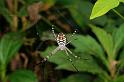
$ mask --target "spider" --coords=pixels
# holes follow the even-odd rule
[[[46,61],[47,61],[47,58],[48,59],[58,51],[58,50],[65,51],[66,55],[67,56],[69,61],[71,62],[73,66],[76,70],[77,72],[78,70],[73,63],[71,57],[70,59],[69,53],[75,58],[81,58],[77,56],[72,53],[66,46],[68,44],[72,41],[73,40],[71,40],[67,42],[67,40],[65,34],[63,33],[62,32],[57,35],[55,34],[54,27],[56,26],[52,25],[52,32],[58,45],[58,47],[54,49],[51,53],[51,55],[50,53],[47,57],[46,55],[46,58],[45,58],[39,63],[42,63]],[[75,29],[74,33],[70,36],[70,38],[74,36],[74,35],[77,31]]]

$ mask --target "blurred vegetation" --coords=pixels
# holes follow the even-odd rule
[[[0,82],[124,82],[124,22],[124,3],[123,5],[124,0],[65,0],[0,0]],[[72,62],[69,61],[67,56],[65,52],[59,51],[48,59],[49,60],[41,64],[40,62],[54,50],[58,46],[53,35],[51,29],[53,24],[55,29],[56,34],[62,32],[67,35],[67,40],[72,42],[66,46],[76,55],[80,57],[80,59],[77,59],[70,55]],[[74,36],[70,38],[68,37],[71,36],[75,29],[79,31]],[[77,70],[73,67],[76,66]]]

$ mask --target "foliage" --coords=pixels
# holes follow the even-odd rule
[[[123,24],[116,30],[115,35],[114,33],[112,37],[112,34],[108,33],[104,30],[95,26],[91,25],[89,26],[93,29],[92,30],[96,35],[98,39],[101,44],[101,46],[95,39],[88,35],[87,36],[79,35],[75,35],[75,36],[77,39],[73,41],[72,42],[72,43],[75,47],[74,54],[75,54],[82,58],[80,59],[76,59],[72,60],[74,61],[73,63],[79,71],[83,71],[88,72],[94,74],[96,74],[101,77],[99,78],[104,78],[104,81],[110,82],[108,81],[113,81],[113,78],[118,79],[117,76],[118,76],[116,71],[118,70],[118,71],[120,70],[116,68],[116,65],[120,65],[120,63],[117,63],[121,60],[116,60],[118,52],[123,46],[121,45],[124,45],[123,40],[124,40],[123,36],[124,34],[123,28],[124,28]],[[57,53],[53,55],[50,59],[50,61],[57,64],[57,69],[64,69],[68,70],[75,71],[71,65],[71,63],[66,59],[66,53],[59,51]],[[51,46],[51,48],[47,50],[43,53],[41,54],[46,54],[46,55],[51,53],[55,48],[56,47],[52,48]],[[103,65],[104,67],[99,66],[98,61],[94,61],[93,57],[91,56],[93,56],[99,59],[99,60]],[[110,70],[110,76],[107,72],[108,69],[109,72]],[[105,52],[107,54],[107,58],[105,54]],[[107,69],[106,71],[104,68],[108,68]],[[121,39],[119,38],[117,37],[121,37]],[[116,41],[115,39],[116,37]],[[118,45],[118,49],[117,47]],[[63,55],[64,53],[65,55]]]
[[[26,82],[38,82],[36,76],[37,75],[33,75],[35,74],[31,71],[27,70],[18,70],[10,75],[9,76],[11,82],[23,82],[21,81]],[[22,78],[23,78],[23,79],[22,80]]]
[[[123,20],[124,22],[123,10],[124,12],[123,6],[124,0],[66,0],[0,0],[0,30],[0,82],[9,82],[7,81],[14,82],[51,82],[124,82],[124,73],[122,72],[124,68],[124,25]],[[67,47],[74,53],[69,55],[69,57],[67,56],[68,54],[63,51],[58,51],[49,58],[46,62],[50,62],[48,66],[43,69],[44,63],[40,64],[43,65],[38,67],[34,64],[34,61],[39,62],[39,57],[37,51],[40,52],[40,58],[44,58],[51,54],[52,51],[57,47],[55,38],[51,32],[51,28],[54,24],[55,33],[64,32],[67,37],[67,41],[71,41]],[[76,29],[80,32],[71,37],[71,32]],[[24,63],[24,68],[18,65],[18,61],[22,60]],[[12,70],[11,63],[13,64],[13,60],[14,62],[15,68],[16,69]],[[56,76],[57,81],[53,81],[53,76]],[[49,70],[52,71],[53,75],[52,73],[49,77]],[[62,71],[57,75],[54,74],[58,72],[57,71]],[[72,60],[72,62],[68,61],[70,57]],[[80,58],[75,58],[74,55],[76,55]],[[21,58],[16,61],[16,57]],[[64,72],[68,76],[66,77],[64,76]],[[23,57],[27,62],[23,61]],[[21,55],[23,52],[23,56]],[[54,71],[52,69],[53,67]]]
[[[90,19],[93,19],[97,17],[101,16],[105,14],[110,10],[118,6],[120,2],[123,2],[123,0],[98,0],[95,4],[93,8],[92,13],[90,17]]]
[[[59,82],[78,82],[76,81],[80,82],[84,81],[85,82],[90,82],[92,78],[90,78],[92,77],[88,75],[84,75],[76,74],[78,75],[74,75],[67,77],[69,78],[64,79],[61,81]]]

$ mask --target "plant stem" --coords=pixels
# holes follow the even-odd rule
[[[2,82],[6,82],[7,81],[6,74],[6,69],[3,65],[0,71],[1,71],[1,78]]]
[[[121,17],[124,21],[124,16],[120,14],[117,10],[113,9],[112,9],[119,17],[120,15],[120,19]]]
[[[14,0],[14,14],[16,15],[17,14],[18,6],[18,0]]]
[[[18,25],[18,15],[17,17],[18,10],[17,12],[18,8],[18,0],[14,0],[14,10],[13,15],[14,13],[13,18],[12,27],[12,31],[17,31]]]

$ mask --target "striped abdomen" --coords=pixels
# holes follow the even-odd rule
[[[63,33],[59,33],[57,37],[57,42],[59,46],[65,46],[66,44],[66,38],[64,34]]]

